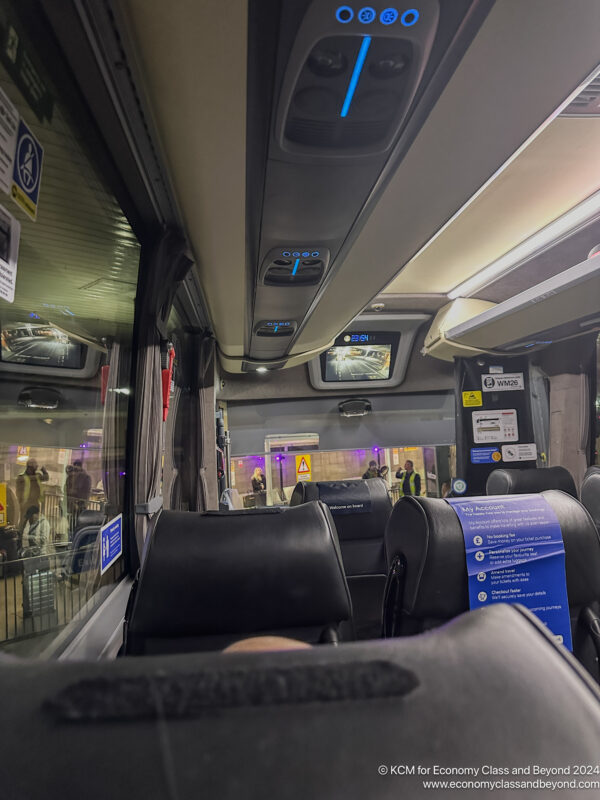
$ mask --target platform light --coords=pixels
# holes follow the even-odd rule
[[[256,370],[257,373],[261,373],[262,374],[268,372],[268,369],[265,367],[258,367]]]

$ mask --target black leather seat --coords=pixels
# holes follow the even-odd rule
[[[378,641],[299,651],[225,654],[215,652],[95,662],[34,660],[27,662],[0,655],[1,716],[3,796],[31,800],[80,800],[83,785],[87,800],[161,798],[238,800],[343,798],[347,800],[385,800],[457,797],[548,797],[597,800],[597,789],[559,789],[555,792],[500,790],[448,791],[426,786],[426,780],[536,780],[541,776],[481,774],[481,765],[551,767],[597,763],[600,734],[600,693],[574,659],[555,646],[546,629],[521,608],[497,605],[466,614],[430,634],[386,642]],[[478,775],[435,775],[433,765],[480,767]],[[35,749],[35,769],[23,756],[23,742]],[[402,774],[397,765],[422,765],[422,773]],[[546,779],[571,782],[573,775],[560,775]]]
[[[351,602],[345,578],[334,524],[327,508],[322,503],[311,503],[298,508],[194,513],[190,512],[162,511],[150,534],[137,585],[133,588],[126,614],[124,653],[133,655],[187,652],[220,649],[239,639],[256,634],[286,635],[312,643],[336,640],[337,625],[351,618]]]
[[[486,485],[486,495],[492,495],[537,493],[547,490],[555,489],[563,491],[577,499],[577,492],[574,480],[570,472],[565,467],[558,466],[554,467],[523,469],[508,469],[502,468],[492,471],[488,477]]]
[[[386,543],[390,573],[388,579],[384,609],[384,632],[386,636],[410,635],[434,628],[469,609],[468,583],[463,532],[459,520],[451,505],[441,499],[417,497],[404,497],[396,504],[386,530]],[[600,679],[598,660],[600,640],[594,630],[600,630],[594,619],[595,602],[600,600],[600,538],[588,513],[578,501],[561,491],[551,490],[541,493],[559,519],[564,543],[567,591],[569,602],[574,653],[596,679]]]
[[[387,572],[384,538],[385,529],[392,507],[385,482],[377,479],[316,482],[298,482],[289,501],[291,506],[319,499],[328,506],[334,518],[340,544],[344,568],[352,599],[355,634],[357,639],[375,638],[381,636],[381,612]]]
[[[585,474],[581,485],[580,492],[581,501],[588,511],[593,519],[597,529],[600,531],[600,466],[595,465],[588,468]]]

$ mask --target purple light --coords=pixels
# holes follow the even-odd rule
[[[126,472],[125,471],[121,471],[120,473],[119,471],[119,476],[123,477],[126,476]]]
[[[380,449],[376,446],[374,447],[373,448],[373,452],[378,453]]]

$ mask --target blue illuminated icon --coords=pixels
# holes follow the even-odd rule
[[[302,257],[308,257],[310,255],[309,251],[306,251],[302,252]]]
[[[376,16],[376,11],[371,7],[363,7],[358,13],[357,17],[359,21],[363,24],[370,24],[375,20]]]
[[[320,255],[319,251],[313,251],[311,254],[312,257],[318,257]]]
[[[352,8],[348,6],[340,6],[337,10],[335,15],[337,20],[341,23],[347,23],[351,21],[354,16],[354,12]]]
[[[292,254],[295,258],[300,256],[300,252],[298,251],[294,251]]]
[[[292,276],[295,276],[298,268],[299,262],[299,258],[296,258],[292,274]]]
[[[353,71],[340,115],[343,118],[347,116],[351,104],[370,45],[372,40],[370,36],[363,37],[363,39]]]
[[[289,257],[291,255],[290,251],[284,251],[283,253],[282,251],[282,256],[285,257]]]
[[[394,23],[398,18],[398,11],[393,8],[387,8],[381,12],[380,17],[380,22],[384,25],[390,25]]]
[[[409,9],[403,13],[400,19],[402,25],[406,27],[410,27],[414,25],[418,20],[420,16],[418,10],[414,9]]]

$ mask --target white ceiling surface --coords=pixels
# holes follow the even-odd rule
[[[423,251],[409,262],[383,293],[423,292],[427,286],[431,292],[447,292],[513,248],[600,188],[600,118],[565,118],[558,117],[493,181],[471,205]]]
[[[229,356],[242,356],[244,347],[246,279],[245,266],[245,193],[247,0],[169,0],[125,0],[123,8],[129,19],[130,34],[134,42],[140,69],[174,189],[197,261],[200,278],[221,350]]]
[[[342,268],[333,278],[292,351],[296,353],[313,348],[335,336],[398,271],[456,213],[555,111],[558,107],[596,67],[599,57],[600,3],[587,0],[502,0],[496,3],[355,242]],[[437,259],[435,273],[446,271],[445,261]],[[491,230],[498,220],[488,219],[485,223]],[[419,281],[417,291],[424,291],[424,281]],[[426,288],[437,291],[431,279]],[[444,286],[455,285],[443,278]],[[389,290],[399,291],[397,282]]]

